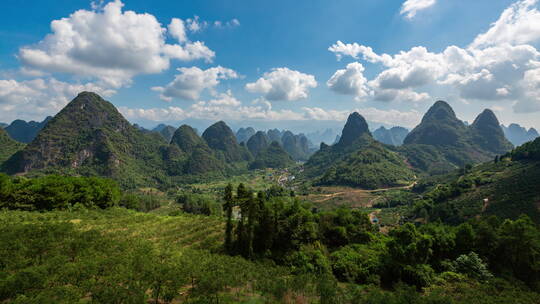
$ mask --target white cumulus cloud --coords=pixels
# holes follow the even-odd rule
[[[408,0],[403,3],[403,4],[400,11],[401,15],[405,15],[406,18],[410,19],[414,18],[419,11],[429,8],[436,4],[436,0]]]
[[[518,44],[525,44],[536,41],[540,38],[540,12],[534,7],[538,4],[538,0],[523,0],[515,3],[505,10],[498,19],[487,32],[477,36],[470,46],[474,48],[496,45],[503,43]]]
[[[221,80],[238,78],[239,76],[234,70],[218,66],[203,70],[197,67],[193,67],[187,68],[183,67],[177,69],[180,73],[175,76],[175,79],[164,87],[154,87],[153,90],[161,93],[160,98],[166,101],[170,101],[174,98],[189,100],[195,100],[199,99],[201,93],[205,90],[210,90],[212,94],[214,88],[219,84]]]
[[[535,7],[539,0],[523,0],[517,2],[504,11],[499,18],[486,32],[481,34],[466,48],[451,45],[441,52],[432,52],[420,45],[393,55],[376,53],[371,47],[355,43],[348,44],[338,41],[328,49],[339,59],[348,56],[382,66],[382,70],[373,79],[369,80],[367,86],[371,96],[376,100],[384,101],[401,100],[420,101],[429,99],[428,93],[420,93],[416,90],[431,88],[449,90],[450,94],[460,96],[464,101],[473,100],[490,101],[507,100],[513,104],[515,112],[540,111],[540,94],[536,94],[537,89],[534,85],[535,70],[540,68],[540,53],[531,43],[540,41],[540,13]],[[349,94],[359,97],[365,95],[350,91]]]
[[[275,68],[271,70],[271,72],[264,73],[263,77],[259,78],[256,82],[246,84],[245,88],[250,92],[263,94],[267,100],[273,101],[280,100],[293,101],[307,98],[309,95],[309,89],[317,87],[317,83],[313,75],[306,74],[284,67],[282,68]]]
[[[346,69],[341,69],[336,71],[332,77],[327,81],[327,86],[332,90],[338,93],[348,95],[354,95],[358,99],[368,96],[369,92],[367,85],[367,80],[363,73],[365,69],[362,64],[357,62],[347,64]]]
[[[189,42],[186,35],[184,23],[180,19],[174,18],[168,28],[170,36],[178,40],[178,44],[166,44],[167,31],[153,15],[147,13],[141,14],[131,11],[122,11],[123,4],[120,0],[116,0],[106,4],[102,9],[96,6],[94,10],[79,10],[73,13],[68,17],[52,21],[51,26],[52,32],[37,44],[23,47],[19,51],[18,56],[24,65],[30,68],[50,72],[59,72],[91,77],[98,79],[103,83],[111,87],[119,87],[130,84],[132,77],[139,74],[151,74],[161,72],[169,68],[170,59],[190,60],[203,59],[210,62],[215,55],[203,42]]]

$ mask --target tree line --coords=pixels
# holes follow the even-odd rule
[[[456,226],[447,225],[440,222],[417,225],[407,223],[390,231],[387,235],[379,233],[366,214],[357,210],[341,209],[329,212],[319,212],[285,192],[270,190],[254,193],[241,184],[235,189],[230,184],[226,187],[223,198],[226,221],[224,247],[227,253],[255,260],[271,259],[281,265],[286,265],[296,273],[314,273],[320,275],[331,275],[342,281],[360,284],[374,284],[384,287],[391,287],[400,282],[419,288],[427,288],[440,277],[453,278],[459,277],[482,281],[489,280],[495,276],[520,280],[536,291],[540,288],[540,230],[526,215],[514,220],[502,220],[494,216],[473,219]]]

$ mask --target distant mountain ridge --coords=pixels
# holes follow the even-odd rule
[[[249,127],[245,128],[241,128],[237,131],[236,136],[239,142],[244,141],[254,156],[259,152],[253,150],[263,150],[259,148],[254,148],[254,145],[261,145],[263,141],[262,136],[264,135],[268,146],[273,142],[277,142],[294,160],[301,161],[307,161],[314,151],[314,147],[307,137],[303,133],[295,134],[290,131],[286,130],[271,129],[265,132],[263,131],[255,131],[254,128]],[[254,136],[258,136],[256,139],[252,140]]]
[[[243,143],[241,142],[247,143],[248,140],[256,133],[255,129],[251,127],[246,127],[248,128],[241,128],[237,131],[236,136],[239,143]]]
[[[395,146],[399,146],[403,144],[404,140],[408,134],[409,130],[405,128],[401,127],[393,127],[388,129],[382,126],[373,132],[373,137],[378,141],[385,144]]]
[[[507,127],[501,124],[501,126],[506,137],[510,142],[516,146],[519,146],[529,141],[531,141],[539,137],[540,135],[536,129],[532,128],[528,130],[518,124],[512,123]]]
[[[236,136],[225,122],[220,121],[209,126],[200,137],[194,128],[184,124],[174,131],[172,126],[160,125],[151,131],[129,123],[112,104],[93,92],[82,92],[51,119],[32,141],[25,148],[20,144],[5,158],[9,157],[1,166],[2,171],[12,174],[23,174],[36,175],[54,173],[70,175],[97,176],[109,177],[116,180],[125,188],[154,185],[199,177],[220,176],[266,167],[271,168],[281,168],[295,164],[292,156],[307,158],[309,140],[302,134],[296,135],[286,131],[271,130],[267,133],[261,132],[247,144],[239,144]],[[268,134],[279,134],[279,142],[270,142]],[[254,145],[257,138],[263,140]],[[7,140],[16,143],[6,135]]]
[[[172,126],[163,124],[160,124],[153,129],[151,130],[154,132],[156,132],[163,136],[164,139],[168,142],[170,142],[176,130],[176,128]]]
[[[322,131],[318,131],[307,133],[305,134],[308,139],[315,145],[318,147],[322,141],[323,142],[328,144],[332,144],[338,134],[335,130],[331,128],[328,128]]]
[[[10,136],[17,141],[24,143],[28,143],[32,141],[36,137],[39,132],[52,118],[51,116],[47,116],[42,122],[31,121],[27,122],[23,120],[18,119],[12,122],[12,123],[5,127],[5,129]]]

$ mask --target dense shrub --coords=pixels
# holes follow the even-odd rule
[[[148,212],[158,208],[164,204],[166,199],[157,195],[140,193],[126,193],[122,195],[120,200],[119,205],[126,208],[136,210],[142,212]]]
[[[52,175],[31,179],[19,177],[13,179],[0,173],[0,208],[32,210],[42,210],[65,209],[78,204],[88,208],[105,208],[113,206],[119,202],[120,196],[120,191],[118,185],[113,181],[109,179],[93,177],[72,177]]]
[[[182,205],[182,208],[184,212],[195,214],[210,215],[222,216],[222,207],[221,203],[216,198],[209,195],[194,193],[185,192],[178,195],[176,199],[176,202]]]

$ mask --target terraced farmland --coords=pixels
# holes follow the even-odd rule
[[[161,247],[163,245],[179,249],[183,248],[206,249],[214,252],[218,251],[222,244],[224,223],[220,218],[185,214],[177,216],[163,216],[137,212],[121,208],[112,208],[107,210],[102,210],[75,212],[56,211],[44,213],[9,211],[1,212],[0,219],[6,223],[11,222],[37,222],[54,220],[71,222],[79,229],[84,231],[91,230],[96,230],[114,238],[148,240]]]

